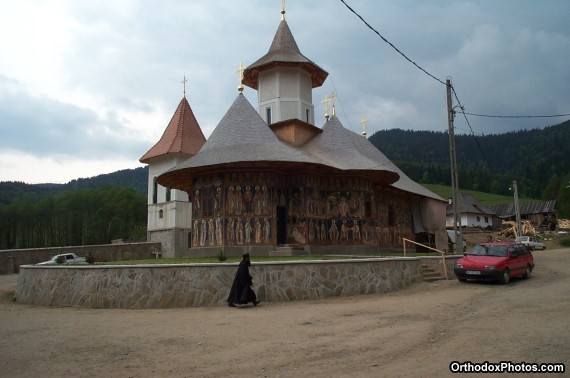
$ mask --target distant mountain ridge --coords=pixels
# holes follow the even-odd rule
[[[132,188],[138,193],[146,196],[147,192],[148,166],[138,168],[121,170],[88,178],[83,178],[75,179],[65,184],[46,183],[38,184],[29,184],[22,182],[6,181],[0,182],[0,204],[7,204],[19,199],[39,200],[49,195],[69,190],[94,189],[108,186],[119,188]]]
[[[525,130],[474,137],[470,135],[456,135],[456,151],[460,188],[497,194],[508,195],[513,180],[517,180],[519,191],[532,198],[550,199],[555,198],[554,193],[548,193],[549,188],[566,179],[570,172],[570,120],[560,124],[539,129]],[[447,132],[419,131],[392,129],[375,133],[368,139],[409,176],[420,183],[450,185],[450,166],[449,137]]]
[[[561,183],[570,181],[570,120],[560,124],[540,129],[525,130],[474,137],[470,135],[456,135],[456,144],[460,189],[471,190],[504,195],[511,195],[510,188],[513,180],[517,180],[520,193],[532,198],[543,199],[555,199]],[[420,183],[429,184],[450,185],[449,140],[447,132],[419,131],[394,129],[379,131],[370,136],[369,140],[412,179]],[[65,184],[28,184],[21,182],[0,182],[0,204],[9,203],[18,198],[39,199],[54,193],[67,190],[92,189],[108,186],[122,188],[133,188],[137,192],[146,196],[148,175],[148,166],[144,166],[91,177],[75,179]]]

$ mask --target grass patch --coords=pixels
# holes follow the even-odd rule
[[[514,202],[513,196],[506,196],[502,195],[483,192],[474,191],[470,190],[464,190],[460,188],[460,191],[467,194],[471,196],[483,204],[489,205],[496,204],[506,204]],[[452,198],[452,188],[448,186],[433,184],[421,184],[425,187],[436,194],[445,199]],[[521,196],[521,202],[526,202],[534,200],[527,197]]]
[[[253,262],[295,261],[314,260],[332,260],[373,258],[376,257],[403,257],[403,252],[387,252],[370,255],[360,255],[356,256],[342,255],[311,255],[289,256],[251,256],[252,263]],[[183,258],[165,258],[155,259],[133,260],[116,261],[106,262],[99,262],[95,265],[134,265],[155,264],[159,265],[164,264],[186,264],[209,263],[220,263],[218,256],[205,256],[207,257]],[[407,257],[428,256],[435,256],[438,254],[432,253],[425,253],[407,252]],[[241,261],[242,257],[228,257],[223,263],[236,263]]]

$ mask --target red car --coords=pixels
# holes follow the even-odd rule
[[[529,278],[534,267],[533,255],[529,247],[523,244],[515,242],[489,242],[476,245],[471,252],[464,253],[464,257],[457,260],[454,271],[459,281],[463,282],[469,279],[484,280],[494,280],[499,281],[505,284],[509,282],[512,277],[518,277]]]

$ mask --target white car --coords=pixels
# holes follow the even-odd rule
[[[515,241],[524,244],[528,246],[533,250],[541,250],[545,249],[545,244],[542,244],[544,243],[538,241],[535,237],[529,236],[519,236],[521,237],[517,237]]]
[[[87,262],[85,257],[81,257],[73,253],[67,253],[63,254],[59,254],[54,256],[48,261],[42,262],[36,265],[47,265],[70,264],[86,264]],[[58,258],[60,262],[58,264]]]

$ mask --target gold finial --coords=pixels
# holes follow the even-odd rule
[[[181,82],[183,85],[183,95],[185,99],[185,90],[186,82],[188,81],[185,76],[185,75],[184,73],[184,77],[182,82]]]
[[[334,91],[331,96],[332,104],[332,116],[336,116],[335,105],[335,100],[336,94]]]
[[[320,103],[323,103],[325,108],[325,115],[324,115],[326,120],[328,120],[330,117],[328,113],[329,113],[329,106],[332,100],[333,99],[329,96],[325,96],[323,101]]]
[[[239,67],[235,69],[235,72],[239,72],[239,81],[238,90],[241,94],[242,91],[243,93],[244,87],[242,83],[244,75],[245,65],[244,67],[241,61],[240,62]]]
[[[362,126],[362,136],[366,137],[367,133],[366,132],[366,128],[368,121],[368,119],[364,116],[363,116],[360,122]]]
[[[282,21],[285,21],[285,0],[282,0],[281,18]]]

